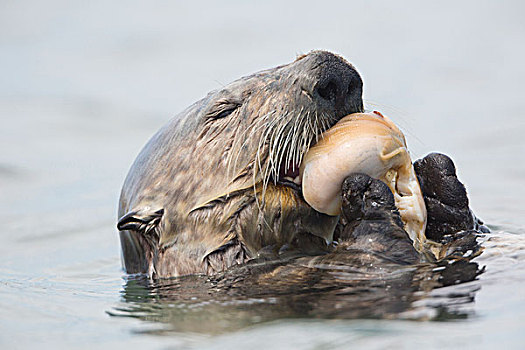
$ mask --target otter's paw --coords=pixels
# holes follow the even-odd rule
[[[438,242],[443,241],[446,235],[452,235],[459,232],[472,230],[480,232],[488,232],[487,228],[483,226],[481,221],[475,217],[469,207],[469,202],[464,185],[458,180],[454,163],[448,156],[437,153],[431,153],[422,159],[418,160],[414,163],[414,168],[418,178],[424,198],[427,211],[427,216],[426,237]]]
[[[388,186],[380,180],[374,179],[364,174],[352,174],[343,181],[342,190],[342,210],[339,224],[336,230],[336,238],[340,243],[340,247],[346,249],[358,249],[376,253],[400,263],[414,263],[418,261],[419,257],[407,233],[404,229],[399,212],[395,205],[394,197]]]
[[[398,210],[395,205],[394,196],[386,184],[380,180],[374,179],[365,174],[356,173],[358,174],[352,174],[345,179],[342,186],[342,218],[348,223],[354,222],[360,220],[391,220],[400,227],[403,227]]]

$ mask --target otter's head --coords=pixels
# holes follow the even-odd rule
[[[310,207],[302,198],[299,168],[303,157],[311,145],[315,143],[322,133],[346,115],[363,111],[362,90],[362,81],[356,69],[341,57],[325,51],[315,51],[299,57],[292,63],[263,71],[236,81],[218,91],[210,93],[201,103],[192,107],[185,113],[193,115],[189,120],[181,120],[178,128],[195,130],[194,136],[188,135],[194,147],[188,160],[206,174],[187,193],[186,199],[192,204],[189,215],[197,226],[214,224],[219,232],[229,232],[229,238],[236,234],[252,251],[267,246],[277,247],[295,242],[297,235],[310,234],[330,240],[338,217],[321,214]]]

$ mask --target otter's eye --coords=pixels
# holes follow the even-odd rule
[[[222,99],[217,101],[215,105],[208,111],[206,115],[206,119],[211,120],[215,120],[227,117],[229,115],[242,105],[239,101],[234,101]]]

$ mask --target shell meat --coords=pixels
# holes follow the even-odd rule
[[[320,212],[335,216],[340,214],[341,208],[341,189],[344,179],[352,173],[363,173],[386,183],[394,194],[395,203],[399,211],[406,230],[413,242],[416,248],[422,248],[426,241],[425,232],[427,214],[423,196],[408,152],[404,135],[392,121],[378,112],[352,114],[345,117],[324,133],[318,143],[311,147],[304,157],[300,170],[303,195],[307,203]]]

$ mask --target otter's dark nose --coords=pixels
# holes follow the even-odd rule
[[[322,109],[332,111],[338,119],[347,114],[363,111],[362,90],[362,80],[355,68],[339,56],[323,51],[320,51],[309,54],[312,64],[312,69],[314,76],[313,97]]]

